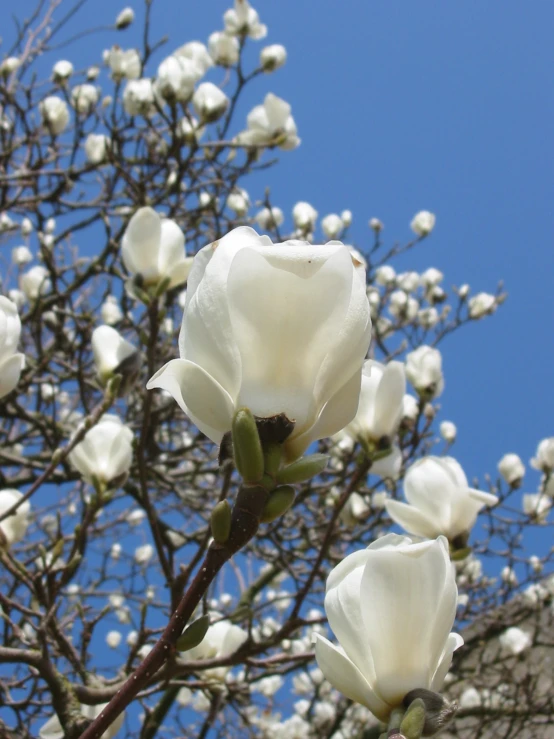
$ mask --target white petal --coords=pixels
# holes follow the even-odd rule
[[[122,245],[122,256],[124,264],[131,274],[141,273],[147,280],[155,279],[159,276],[158,261],[158,256],[162,229],[160,216],[151,208],[143,207],[138,210],[130,220],[123,236]]]
[[[171,269],[170,275],[171,279],[169,287],[172,288],[187,281],[190,273],[194,257],[185,257],[182,261]]]
[[[390,712],[391,708],[376,695],[367,681],[355,665],[340,651],[330,642],[319,634],[315,634],[315,656],[319,667],[329,682],[346,697],[368,708],[380,720],[386,721]]]
[[[442,532],[438,531],[434,522],[429,520],[422,512],[413,506],[394,500],[387,500],[385,504],[386,509],[390,517],[408,533],[430,539],[435,537]]]
[[[148,389],[159,388],[164,389],[170,393],[179,405],[191,418],[198,427],[204,433],[216,443],[220,442],[223,434],[230,429],[234,409],[232,400],[228,394],[215,379],[210,376],[203,368],[187,360],[176,359],[169,362],[156,373],[147,384]]]
[[[391,361],[387,366],[380,380],[376,397],[373,424],[373,430],[375,437],[392,436],[401,419],[403,407],[403,398],[406,391],[406,384],[404,366],[401,362]]]
[[[176,268],[185,258],[185,238],[183,233],[177,224],[168,218],[161,221],[161,232],[158,259],[158,263],[159,271],[162,276],[167,276],[172,277],[172,270]]]
[[[291,114],[291,106],[287,102],[271,93],[268,93],[264,101],[264,106],[270,131],[275,131],[279,129],[284,129],[285,125]]]
[[[443,686],[445,676],[450,668],[452,661],[453,652],[461,646],[463,645],[464,641],[461,635],[455,633],[451,633],[447,640],[443,654],[431,683],[430,689],[435,692],[440,693]]]
[[[0,398],[4,397],[14,389],[17,385],[22,371],[25,365],[25,356],[22,354],[15,354],[0,363]]]

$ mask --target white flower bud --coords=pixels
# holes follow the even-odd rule
[[[112,295],[108,295],[101,307],[101,317],[104,323],[111,326],[122,320],[123,315],[116,297]]]
[[[226,11],[223,17],[225,28],[225,32],[230,35],[243,36],[248,36],[255,40],[259,40],[263,38],[267,35],[267,27],[259,21],[259,17],[257,11],[252,8],[247,0],[235,0],[234,5],[234,9],[230,9]]]
[[[260,65],[265,72],[272,72],[283,66],[286,62],[287,56],[286,48],[279,44],[275,44],[264,47],[260,53]]]
[[[208,43],[209,53],[216,64],[226,67],[230,67],[238,63],[239,57],[239,43],[236,37],[229,35],[225,33],[216,31],[209,36]]]
[[[377,233],[383,230],[384,226],[384,225],[380,219],[374,217],[369,220],[369,227],[374,231]]]
[[[518,655],[530,647],[532,643],[531,636],[518,627],[510,627],[499,636],[499,642],[502,648],[513,655]]]
[[[229,104],[229,100],[223,91],[211,82],[206,82],[199,85],[194,94],[192,100],[195,111],[202,121],[211,122],[219,119],[225,112]]]
[[[339,215],[335,214],[329,214],[322,219],[321,223],[321,227],[325,235],[330,239],[336,239],[342,231],[344,227],[342,220]]]
[[[25,501],[20,504],[15,513],[14,513],[0,522],[0,549],[5,545],[9,546],[20,541],[25,537],[30,521],[29,519],[31,508],[29,501]],[[22,500],[23,494],[17,490],[13,489],[0,490],[0,515],[4,514],[15,504]]]
[[[353,213],[349,210],[343,210],[340,215],[344,227],[347,228],[351,225],[353,217],[352,214]]]
[[[106,53],[104,61],[110,68],[112,78],[118,82],[124,79],[135,80],[139,78],[141,73],[141,61],[137,49],[122,50],[118,45],[115,45]]]
[[[151,113],[154,109],[154,91],[152,81],[146,78],[135,80],[130,80],[126,86],[123,95],[123,106],[128,115],[141,115],[145,116]]]
[[[118,631],[113,630],[108,632],[106,636],[106,644],[112,649],[117,649],[121,642],[122,638],[122,634]]]
[[[548,473],[554,470],[554,437],[550,437],[542,440],[538,445],[536,455],[531,461],[531,466],[546,473]]]
[[[440,396],[444,388],[444,380],[442,372],[442,356],[438,349],[424,345],[411,352],[406,356],[406,376],[420,396],[423,394],[432,398]]]
[[[439,270],[433,267],[426,269],[421,275],[420,278],[420,282],[423,287],[427,289],[434,287],[440,284],[444,278],[443,273]]]
[[[457,434],[457,430],[456,426],[453,422],[447,421],[442,421],[439,427],[439,430],[442,437],[447,443],[451,443],[455,441]]]
[[[29,263],[33,259],[33,255],[28,247],[23,245],[12,248],[12,263],[17,266],[24,266]]]
[[[115,25],[118,30],[122,30],[126,28],[133,23],[135,17],[134,10],[130,7],[125,7],[119,14],[116,18]]]
[[[22,62],[16,57],[6,57],[0,64],[0,74],[7,76],[11,74],[17,70]]]
[[[518,455],[513,453],[508,453],[502,457],[498,464],[498,470],[501,475],[508,484],[518,487],[525,473],[525,467],[522,461]]]
[[[420,275],[414,271],[401,273],[396,276],[396,286],[401,289],[408,293],[415,291],[419,287],[420,283]]]
[[[462,300],[466,298],[469,293],[470,289],[470,287],[468,284],[464,284],[459,287],[457,291],[459,296]]]
[[[419,211],[414,217],[411,222],[410,227],[418,236],[423,237],[431,233],[435,225],[436,220],[436,216],[432,213],[428,211]]]
[[[71,92],[71,103],[78,113],[85,114],[90,114],[94,108],[99,98],[98,90],[95,86],[85,83],[84,84],[76,85]]]
[[[111,140],[107,135],[90,133],[87,137],[84,145],[87,161],[93,164],[100,164],[105,160],[111,147]]]
[[[134,555],[135,562],[140,565],[145,565],[150,562],[154,555],[154,550],[153,546],[149,544],[145,544],[136,548]]]
[[[532,494],[524,494],[522,502],[523,506],[523,512],[537,523],[543,523],[545,522],[552,507],[552,500],[544,493],[536,493]]]
[[[382,265],[377,267],[375,271],[375,282],[378,284],[386,287],[395,284],[396,278],[396,273],[393,267],[389,265]]]
[[[239,218],[244,217],[248,211],[250,203],[248,194],[244,189],[238,188],[228,195],[226,202],[227,207],[231,209]]]
[[[20,226],[21,232],[23,236],[28,236],[33,230],[33,225],[31,220],[27,217],[25,217],[22,221]]]
[[[259,211],[255,216],[255,220],[260,227],[265,230],[270,230],[280,226],[284,221],[284,215],[282,210],[277,207],[273,207],[270,209],[266,207]]]
[[[468,305],[469,309],[469,316],[474,319],[478,319],[491,314],[496,310],[497,305],[495,296],[484,292],[480,292],[469,299]]]
[[[54,64],[52,72],[52,78],[53,82],[60,84],[64,84],[69,78],[73,73],[74,69],[73,65],[70,61],[64,60],[60,60]]]
[[[40,295],[43,295],[51,289],[51,283],[48,277],[49,274],[47,269],[41,265],[36,265],[20,276],[20,287],[29,301],[36,301]]]
[[[295,204],[292,212],[293,220],[296,227],[297,228],[305,232],[314,230],[316,221],[319,213],[314,209],[312,205],[304,201],[300,201]]]
[[[43,124],[50,132],[53,135],[59,135],[67,126],[69,122],[69,110],[64,100],[56,96],[48,96],[39,104],[39,108]]]

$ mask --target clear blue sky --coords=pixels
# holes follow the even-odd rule
[[[353,212],[352,239],[362,246],[369,239],[368,218],[375,215],[385,222],[387,240],[407,240],[411,216],[421,208],[437,213],[437,229],[423,247],[403,260],[404,268],[421,269],[433,265],[445,272],[445,286],[469,282],[473,291],[494,290],[498,278],[504,278],[510,298],[498,313],[450,339],[445,346],[446,390],[442,399],[444,417],[456,421],[460,432],[455,451],[470,476],[492,471],[502,453],[517,450],[527,463],[541,437],[554,434],[552,384],[554,310],[552,295],[554,267],[552,203],[554,195],[554,58],[551,35],[554,24],[554,4],[549,0],[457,0],[397,0],[393,3],[382,0],[259,0],[255,6],[270,30],[266,41],[250,43],[252,59],[265,43],[283,43],[290,54],[285,68],[252,84],[239,119],[270,90],[290,101],[303,143],[295,152],[283,154],[279,166],[253,181],[251,196],[262,197],[264,185],[271,185],[273,200],[287,212],[298,199],[308,199],[322,215],[349,207]],[[170,35],[165,54],[190,39],[207,40],[209,33],[222,27],[221,17],[230,0],[153,0],[154,35]],[[125,48],[139,43],[139,23],[123,32],[111,32],[79,41],[54,57],[69,57],[78,67],[100,62],[101,49],[117,41]],[[124,3],[95,0],[82,8],[71,27],[83,28],[111,22]],[[23,0],[16,5],[19,17],[28,14],[35,2]],[[139,18],[144,9],[134,2]],[[530,490],[537,478],[529,476]]]

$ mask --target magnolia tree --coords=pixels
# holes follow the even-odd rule
[[[505,299],[503,292],[473,294],[468,284],[448,289],[438,268],[396,273],[395,257],[418,246],[433,230],[436,216],[424,210],[412,217],[413,240],[388,246],[380,219],[371,218],[365,242],[349,246],[350,211],[323,216],[309,202],[298,202],[288,217],[266,192],[247,192],[248,178],[300,144],[290,104],[271,93],[271,75],[287,60],[284,46],[265,43],[267,28],[247,0],[237,0],[206,44],[195,39],[170,50],[150,35],[150,14],[163,9],[147,1],[141,49],[127,48],[124,29],[135,21],[130,7],[114,21],[122,42],[96,55],[88,69],[76,71],[69,58],[57,57],[46,75],[44,59],[52,57],[77,6],[50,0],[17,28],[15,41],[0,66],[1,157],[0,438],[0,598],[3,644],[0,648],[0,729],[7,737],[328,737],[334,739],[431,736],[442,731],[461,737],[468,716],[477,722],[471,736],[513,736],[494,727],[516,711],[529,722],[551,718],[549,701],[518,702],[513,681],[484,685],[477,655],[483,640],[463,641],[468,624],[482,622],[519,589],[529,608],[543,610],[554,592],[548,551],[540,552],[526,533],[547,525],[553,497],[554,438],[540,441],[532,466],[540,472],[521,495],[525,466],[515,452],[492,462],[483,484],[470,484],[455,453],[456,426],[439,412],[444,383],[440,346],[446,336],[493,313]],[[501,633],[496,665],[516,654],[521,663],[541,635],[511,623]],[[244,89],[257,76],[267,79],[267,95],[243,119],[237,112]],[[243,52],[257,44],[260,62],[247,69]]]

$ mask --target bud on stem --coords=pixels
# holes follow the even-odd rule
[[[283,468],[277,472],[276,481],[280,484],[293,484],[302,482],[308,480],[322,472],[326,467],[329,457],[323,454],[313,454],[299,459],[286,467]]]
[[[214,508],[212,512],[210,522],[212,535],[215,541],[219,544],[224,544],[228,541],[231,529],[232,515],[231,508],[227,500],[221,500]]]
[[[264,457],[261,443],[255,419],[250,410],[246,408],[240,408],[235,413],[232,423],[232,431],[233,447],[236,467],[246,484],[255,484],[262,479],[264,472]]]
[[[205,637],[210,624],[210,619],[208,614],[204,614],[188,626],[177,640],[176,645],[177,651],[181,652],[189,650],[199,645]]]

